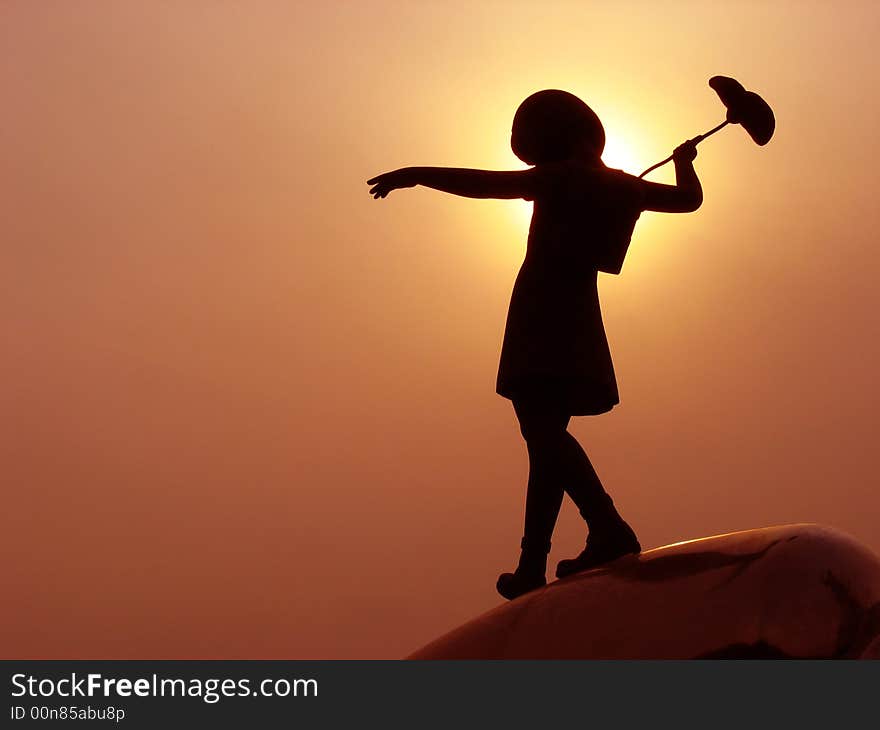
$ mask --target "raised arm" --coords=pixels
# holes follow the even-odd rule
[[[373,177],[366,182],[374,187],[369,190],[375,199],[386,197],[392,190],[420,185],[456,195],[473,198],[488,198],[509,199],[518,198],[533,199],[540,184],[541,176],[535,168],[518,171],[494,171],[459,168],[425,167],[408,167]]]
[[[702,203],[703,199],[702,187],[693,165],[693,161],[697,154],[696,145],[689,141],[677,147],[673,154],[673,159],[676,175],[676,185],[670,185],[645,182],[646,196],[644,206],[645,210],[675,213],[692,212],[698,209]]]

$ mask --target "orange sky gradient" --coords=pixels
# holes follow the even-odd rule
[[[4,483],[2,653],[5,658],[396,658],[499,602],[494,579],[516,564],[528,464],[510,403],[493,392],[509,291],[526,246],[527,203],[460,199],[421,188],[371,200],[365,179],[407,164],[519,168],[509,146],[510,123],[518,102],[541,87],[578,93],[599,113],[609,134],[607,162],[635,174],[724,118],[708,77],[731,75],[767,98],[777,114],[777,137],[760,149],[739,129],[726,130],[698,148],[705,203],[695,215],[643,214],[621,276],[601,276],[600,291],[622,404],[603,417],[575,419],[572,427],[645,548],[710,534],[786,522],[815,521],[842,528],[880,552],[877,462],[878,273],[877,139],[880,11],[875,3],[335,2],[8,2],[0,4],[0,156],[2,362],[0,444]],[[585,533],[575,509],[566,500],[550,562],[579,552]],[[671,167],[650,176],[670,183]]]

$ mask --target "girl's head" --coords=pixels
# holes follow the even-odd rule
[[[593,157],[598,161],[604,148],[605,134],[600,120],[593,110],[575,95],[559,90],[544,90],[532,94],[521,103],[514,116],[511,140],[512,150],[520,159],[530,165],[534,165],[567,159],[576,153]]]

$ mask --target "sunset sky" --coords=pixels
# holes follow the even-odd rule
[[[845,530],[880,552],[877,423],[880,360],[877,141],[880,11],[874,2],[353,2],[40,2],[7,0],[0,5],[0,211],[1,413],[3,601],[0,641],[4,658],[396,658],[502,601],[493,588],[499,572],[514,568],[521,533],[527,459],[510,403],[493,393],[507,303],[525,245],[529,208],[525,202],[468,200],[417,187],[374,202],[364,180],[404,164],[520,169],[509,147],[510,123],[519,101],[540,88],[561,88],[582,96],[601,116],[608,136],[606,163],[635,174],[725,117],[708,77],[731,75],[767,98],[777,114],[777,137],[759,149],[740,128],[726,129],[698,148],[705,203],[694,215],[643,214],[621,276],[602,275],[599,288],[622,400],[610,415],[574,420],[572,428],[645,548],[722,532],[789,522],[822,522]],[[580,551],[586,533],[572,504],[565,502],[550,563]],[[650,178],[671,183],[671,167]]]

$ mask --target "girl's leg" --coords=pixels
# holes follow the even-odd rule
[[[545,584],[546,558],[549,552],[552,533],[561,507],[567,470],[566,445],[567,427],[570,417],[567,412],[544,399],[519,399],[514,401],[514,407],[527,448],[529,457],[529,470],[522,549],[519,565],[514,573],[503,574],[497,583],[498,592],[509,599]]]
[[[565,489],[586,522],[591,532],[602,532],[606,524],[612,526],[620,519],[610,497],[605,490],[591,462],[581,446],[574,436],[566,431],[565,436],[564,458],[566,467],[565,482]]]
[[[592,568],[631,553],[639,553],[641,548],[635,533],[618,513],[611,498],[605,491],[589,459],[575,438],[566,431],[565,461],[566,465],[566,490],[588,525],[589,533],[585,550],[574,559],[560,561],[556,570],[557,577],[564,577],[573,573]]]

